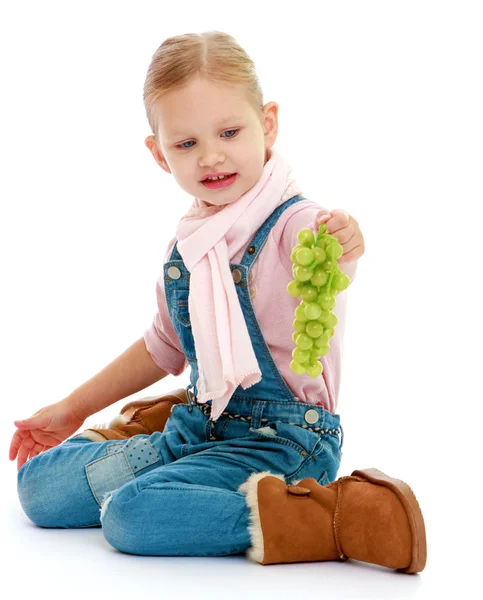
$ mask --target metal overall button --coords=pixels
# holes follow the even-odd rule
[[[305,420],[307,423],[312,424],[316,423],[319,419],[319,414],[317,410],[313,409],[308,409],[310,410],[307,410],[304,416]]]
[[[240,282],[242,279],[242,274],[240,270],[238,269],[234,269],[232,273],[233,279],[236,284],[240,283]]]
[[[179,268],[175,266],[170,266],[167,271],[168,276],[172,279],[175,280],[179,279],[181,276],[181,272]]]
[[[251,255],[255,252],[256,248],[256,247],[252,245],[252,246],[249,247],[247,251]]]

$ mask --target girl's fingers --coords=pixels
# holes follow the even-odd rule
[[[42,452],[44,451],[45,447],[41,444],[37,444],[31,449],[29,459],[33,458],[33,457],[38,455]]]
[[[18,454],[17,461],[17,470],[21,470],[19,469],[28,461],[29,453],[29,449],[27,448],[21,447]]]
[[[324,215],[319,218],[317,222],[319,228],[322,223],[327,223],[327,221],[329,221],[331,217],[330,215]]]
[[[9,450],[9,460],[15,460],[21,448],[27,449],[27,459],[42,452],[46,449],[53,447],[59,444],[60,440],[47,433],[41,432],[37,432],[36,434],[39,441],[37,442],[32,438],[29,430],[17,430],[12,439]]]
[[[9,452],[9,456],[10,460],[14,460],[17,455],[18,451],[22,445],[24,439],[29,436],[29,431],[23,431],[17,430],[14,434],[11,442]]]
[[[331,219],[331,213],[325,209],[318,212],[316,218],[316,228],[318,229],[322,223],[326,223],[327,221]]]
[[[349,251],[345,253],[344,254],[339,260],[339,264],[341,264],[358,260],[362,255],[363,254],[362,249],[362,245],[357,245]]]
[[[350,215],[344,211],[339,209],[334,209],[331,213],[329,218],[330,222],[330,234],[332,235],[343,229],[347,228],[349,226],[351,219]]]

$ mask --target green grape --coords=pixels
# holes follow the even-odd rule
[[[323,368],[320,362],[318,361],[313,361],[315,362],[308,363],[305,368],[306,374],[313,378],[314,378],[318,377],[322,372]]]
[[[296,280],[303,282],[310,280],[312,276],[312,270],[307,266],[305,266],[297,265],[294,270],[294,275]]]
[[[324,328],[322,324],[317,322],[318,321],[309,321],[307,324],[306,329],[306,333],[312,338],[319,338],[323,332]]]
[[[296,339],[296,346],[302,350],[309,350],[312,348],[313,344],[313,340],[305,333],[299,333]]]
[[[338,323],[338,319],[336,315],[334,313],[330,312],[328,316],[326,317],[322,323],[326,329],[333,328]]]
[[[305,247],[299,244],[293,247],[290,258],[292,262],[295,262],[295,256],[298,250],[303,249],[301,248]]]
[[[298,362],[294,360],[292,360],[290,364],[290,367],[292,371],[296,374],[300,375],[304,373],[305,371],[305,367]]]
[[[304,246],[311,247],[313,246],[315,241],[315,237],[313,231],[307,228],[306,228],[299,231],[298,234],[297,238],[300,244]]]
[[[309,319],[306,317],[305,312],[305,307],[306,306],[300,305],[295,309],[295,314],[296,320],[306,323]]]
[[[310,283],[306,282],[308,283],[303,284],[300,295],[304,301],[310,302],[314,301],[317,297],[318,296],[318,292],[317,288]]]
[[[300,348],[296,347],[292,352],[292,356],[294,360],[301,364],[305,363],[310,359],[311,353],[308,351],[301,350]]]
[[[323,293],[319,295],[317,301],[322,308],[322,309],[327,310],[332,310],[335,306],[336,302],[334,297],[324,292]]]
[[[329,318],[330,311],[324,310],[323,309],[320,315],[317,319],[318,322],[324,324],[327,318]]]
[[[302,284],[301,282],[296,280],[292,280],[287,286],[287,290],[291,297],[299,297],[301,294],[303,287],[302,289]]]
[[[316,320],[321,315],[322,311],[321,307],[316,303],[314,302],[310,302],[312,303],[308,303],[305,307],[305,315],[308,320]]]
[[[314,260],[317,263],[323,263],[326,259],[327,255],[323,248],[317,247],[315,247],[312,249]]]
[[[293,329],[298,333],[300,333],[305,332],[306,328],[306,323],[296,319],[296,320],[293,321]]]
[[[337,260],[344,254],[343,246],[337,241],[333,243],[332,248],[328,250],[328,254],[334,259]]]
[[[295,255],[295,260],[299,265],[306,266],[310,265],[314,261],[314,256],[312,250],[306,247],[302,247]]]
[[[330,242],[330,238],[329,234],[324,234],[324,236],[315,243],[316,247],[318,247],[325,250],[325,249]]]
[[[330,336],[328,332],[330,330],[324,330],[322,334],[316,339],[314,341],[314,347],[316,348],[320,348],[325,346],[329,344]]]
[[[348,289],[347,288],[350,283],[350,279],[346,274],[341,272],[342,273],[337,273],[334,277],[332,281],[332,285],[335,289],[340,290]]]
[[[314,273],[310,280],[312,285],[319,287],[323,286],[327,281],[329,276],[323,266],[321,267],[320,268],[319,266],[314,269]]]
[[[350,285],[350,279],[339,267],[337,262],[344,252],[343,247],[337,238],[327,233],[325,224],[321,224],[316,238],[311,229],[306,228],[298,232],[298,243],[292,250],[291,255],[293,279],[287,286],[287,292],[293,297],[301,297],[301,301],[295,310],[292,339],[295,345],[290,366],[291,370],[297,374],[306,373],[312,377],[318,377],[324,369],[318,359],[330,351],[329,341],[334,336],[338,318],[332,311],[336,304],[336,296]]]

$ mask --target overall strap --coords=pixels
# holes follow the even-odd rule
[[[279,206],[266,220],[257,231],[254,235],[250,243],[245,251],[240,264],[246,267],[250,270],[252,266],[266,242],[266,241],[271,230],[285,210],[295,203],[306,199],[304,196],[296,195]]]

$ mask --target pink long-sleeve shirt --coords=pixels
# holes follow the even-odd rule
[[[316,214],[322,207],[309,200],[302,200],[286,209],[273,227],[266,242],[252,268],[251,295],[255,314],[274,361],[295,397],[304,402],[324,406],[330,413],[336,413],[340,386],[342,351],[346,317],[346,304],[349,287],[336,297],[336,304],[333,310],[338,319],[334,335],[330,341],[330,352],[320,359],[323,366],[323,372],[318,378],[312,378],[305,374],[297,375],[291,371],[290,366],[294,344],[292,339],[294,312],[301,299],[292,297],[287,293],[287,285],[293,279],[290,255],[293,248],[297,243],[297,233],[304,228],[310,228],[315,231]],[[180,375],[189,364],[182,350],[179,339],[174,329],[168,312],[164,287],[164,276],[162,272],[156,284],[158,310],[151,325],[144,333],[145,344],[154,361],[160,368],[173,375]],[[353,282],[357,268],[357,262],[339,265]],[[282,200],[288,199],[300,191],[289,184]],[[239,263],[250,241],[232,258],[231,263]],[[176,239],[172,238],[168,246],[165,262],[169,260]]]

